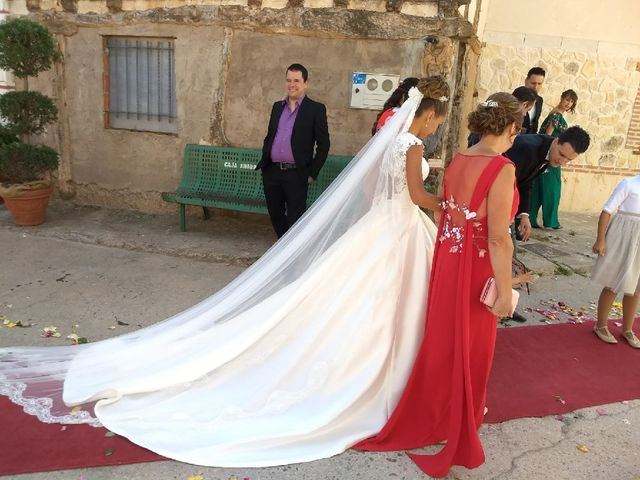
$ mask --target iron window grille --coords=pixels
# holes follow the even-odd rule
[[[106,128],[125,129],[166,133],[177,133],[176,102],[175,58],[174,39],[168,38],[104,36],[104,68],[105,72],[104,91],[104,122]]]

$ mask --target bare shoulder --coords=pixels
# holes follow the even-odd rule
[[[514,163],[507,159],[503,159],[505,160],[502,165],[496,179],[501,178],[507,179],[511,179],[511,180],[515,179],[515,172],[516,168]]]
[[[500,156],[493,160],[495,162],[499,161],[500,162],[497,168],[499,169],[491,185],[490,190],[495,190],[510,189],[514,188],[514,184],[516,176],[515,173],[515,165],[509,160],[501,156]]]
[[[508,166],[506,165],[513,167],[514,171],[515,169],[515,165],[513,161],[509,158],[503,155],[497,155],[499,156],[495,157],[501,161],[503,165]]]

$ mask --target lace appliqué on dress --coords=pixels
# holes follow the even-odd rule
[[[442,233],[439,239],[440,244],[447,240],[452,240],[452,245],[449,250],[450,253],[462,253],[465,226],[455,224],[451,215],[450,211],[458,212],[464,215],[466,221],[476,219],[477,213],[468,209],[468,207],[458,205],[452,195],[448,200],[441,201],[441,207],[444,213],[444,221]],[[475,232],[482,232],[483,226],[481,222],[473,221]],[[479,255],[482,259],[486,254],[486,250],[479,248]]]
[[[388,182],[387,186],[394,195],[407,189],[406,166],[406,153],[411,146],[418,145],[422,146],[423,144],[421,140],[410,133],[406,132],[399,135],[388,151],[381,165],[381,174]]]
[[[27,386],[23,383],[2,383],[0,380],[0,395],[6,396],[14,403],[22,407],[25,413],[36,416],[42,423],[77,424],[87,424],[97,428],[102,426],[98,419],[92,416],[88,411],[82,410],[73,410],[70,414],[58,416],[52,414],[53,400],[45,397],[41,398],[25,398],[23,394]]]

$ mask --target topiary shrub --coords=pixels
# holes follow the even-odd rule
[[[58,167],[58,153],[48,146],[23,143],[32,136],[44,133],[47,125],[57,120],[58,109],[50,98],[38,92],[28,90],[27,78],[49,69],[58,58],[55,40],[49,31],[43,26],[33,21],[22,18],[14,18],[0,23],[0,68],[12,71],[16,77],[24,79],[24,90],[5,93],[0,98],[0,116],[6,121],[0,132],[0,179],[6,184],[20,184],[40,180]]]
[[[6,130],[16,135],[21,136],[40,134],[44,132],[47,125],[56,121],[57,119],[58,110],[52,99],[36,91],[10,91],[0,96],[0,115],[7,121]]]
[[[58,153],[53,149],[44,145],[32,145],[19,142],[14,142],[0,145],[0,175],[5,183],[12,184],[19,184],[31,182],[43,179],[48,172],[57,169],[58,165]]]
[[[12,71],[15,76],[19,78],[36,77],[40,72],[48,70],[58,58],[55,41],[49,31],[43,26],[30,20],[19,18],[12,18],[0,24],[0,68]]]

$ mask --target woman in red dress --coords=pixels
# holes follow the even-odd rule
[[[445,173],[443,207],[431,276],[425,336],[403,395],[387,424],[379,434],[354,446],[360,450],[382,451],[412,449],[445,442],[444,448],[434,455],[409,455],[423,471],[433,477],[445,477],[453,464],[474,468],[484,463],[484,453],[477,433],[484,416],[487,383],[493,358],[498,317],[508,316],[511,312],[511,258],[513,246],[508,229],[518,206],[514,164],[500,154],[510,147],[521,126],[522,118],[519,102],[509,93],[496,93],[469,115],[469,130],[482,136],[480,142],[455,156]],[[495,276],[498,298],[491,310],[480,302],[482,289],[488,278]]]

